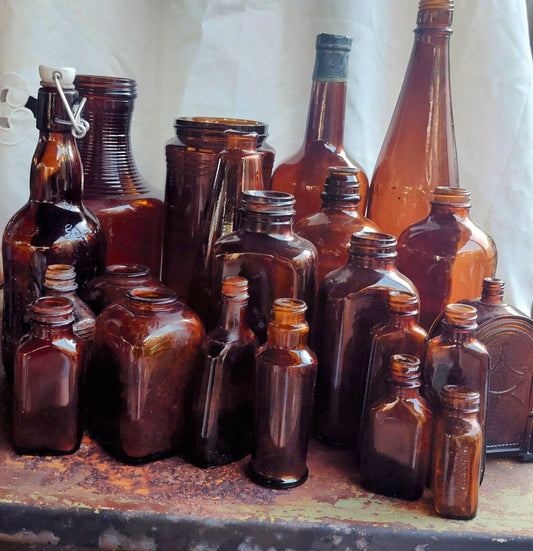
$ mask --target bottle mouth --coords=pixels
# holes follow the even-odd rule
[[[76,290],[78,286],[75,281],[75,271],[73,266],[65,264],[53,264],[46,267],[44,286],[52,290],[71,291]]]
[[[391,290],[389,293],[389,307],[390,311],[395,313],[416,314],[418,311],[418,298],[415,294],[397,290]]]
[[[138,287],[125,293],[126,298],[136,303],[148,305],[169,305],[177,302],[177,296],[175,292],[169,289],[159,289],[148,287]]]
[[[37,299],[33,302],[30,308],[31,314],[31,319],[37,322],[48,325],[64,325],[74,321],[73,310],[74,307],[72,302],[69,298],[57,296],[45,296]]]
[[[295,200],[294,196],[290,193],[275,191],[253,190],[243,192],[241,207],[244,212],[271,215],[277,215],[294,216],[295,212],[294,208]]]
[[[182,131],[194,135],[198,134],[216,139],[224,140],[224,130],[236,130],[242,132],[253,132],[258,133],[259,142],[268,136],[268,124],[260,121],[245,119],[194,116],[196,117],[180,117],[176,119],[174,125],[177,135],[181,136]]]
[[[354,167],[328,167],[328,174],[325,181],[324,190],[321,194],[322,201],[329,201],[327,200],[354,202],[360,201],[361,197],[359,193],[360,185],[358,178],[359,170]]]
[[[258,134],[255,132],[248,132],[232,129],[228,129],[224,131],[224,141],[226,150],[234,150],[255,151],[257,146]]]
[[[443,408],[454,411],[461,411],[465,413],[475,413],[480,411],[480,393],[468,387],[461,385],[444,385],[444,386],[441,392],[441,402]]]
[[[357,232],[352,235],[349,249],[349,253],[354,256],[378,258],[382,259],[391,258],[395,258],[397,255],[396,249],[397,241],[395,237],[391,235],[382,233],[374,233],[363,231]]]
[[[150,270],[147,266],[140,264],[116,264],[107,266],[105,270],[107,274],[113,277],[130,278],[136,278],[145,277],[150,275]]]
[[[343,51],[350,52],[353,41],[351,37],[344,35],[330,34],[326,33],[322,33],[317,35],[316,40],[316,49],[325,50],[338,50]]]
[[[401,386],[417,387],[421,385],[420,378],[420,359],[412,355],[404,354],[395,354],[390,357],[390,367],[389,380]]]
[[[274,300],[271,317],[274,325],[281,328],[304,329],[308,327],[305,317],[307,306],[306,302],[302,300],[293,298],[279,298]]]
[[[434,204],[438,204],[461,207],[471,207],[471,198],[470,200],[471,192],[464,188],[442,187],[437,187],[433,192],[431,203]]]
[[[74,80],[74,84],[82,96],[108,96],[117,97],[124,96],[130,98],[137,98],[137,88],[136,81],[130,78],[95,75],[78,74]]]
[[[447,324],[449,326],[460,328],[471,328],[476,326],[477,316],[477,310],[474,306],[458,303],[453,303],[446,305],[443,323]]]
[[[223,279],[222,288],[221,292],[223,296],[229,299],[240,300],[244,301],[249,298],[248,291],[248,281],[246,278],[235,276],[228,276]]]

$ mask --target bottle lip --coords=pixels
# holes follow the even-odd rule
[[[187,117],[182,117],[176,118],[174,126],[178,137],[180,130],[195,131],[203,132],[210,131],[216,135],[223,139],[223,131],[232,129],[244,132],[256,132],[261,139],[268,137],[268,125],[264,122],[254,120],[218,117],[207,117],[199,116]]]
[[[226,150],[255,150],[257,146],[257,141],[259,136],[257,132],[250,132],[231,129],[224,130],[224,141]]]
[[[324,185],[324,190],[321,194],[322,201],[337,201],[356,202],[360,201],[361,197],[359,193],[360,185],[358,178],[359,170],[354,167],[331,166],[327,168],[328,172]]]
[[[82,96],[111,97],[118,97],[137,98],[137,87],[136,80],[124,77],[117,77],[98,75],[78,74],[74,80],[74,84]]]
[[[454,0],[419,0],[418,10],[433,9],[449,9],[454,10]]]
[[[460,303],[453,303],[447,305],[445,308],[443,323],[451,327],[464,328],[471,328],[476,327],[477,315],[477,309],[473,306]]]
[[[44,281],[44,287],[51,290],[62,291],[75,291],[78,287],[78,286],[75,280],[75,270],[72,265],[64,264],[51,264],[46,269]]]
[[[285,328],[293,330],[303,330],[308,328],[305,316],[307,309],[307,305],[304,300],[286,297],[274,299],[271,314],[271,324],[276,327],[281,328]]]
[[[459,207],[471,207],[471,194],[469,190],[463,188],[459,188],[439,186],[433,192],[431,203],[438,205],[443,205]]]
[[[393,354],[390,358],[390,369],[388,377],[389,381],[401,386],[418,387],[421,385],[420,363],[420,359],[415,356],[407,354]]]
[[[349,251],[350,255],[384,259],[389,258],[395,258],[397,255],[396,249],[397,241],[393,235],[382,233],[374,233],[366,231],[355,232],[351,237]]]
[[[30,313],[31,319],[37,322],[48,325],[65,325],[74,322],[73,311],[74,307],[73,303],[69,298],[61,296],[44,296],[36,299],[32,304],[30,308]]]
[[[241,207],[245,213],[254,213],[272,215],[279,215],[294,216],[295,212],[294,208],[295,200],[294,196],[289,193],[276,191],[262,190],[248,190],[243,193]]]
[[[125,296],[127,299],[143,305],[169,305],[177,302],[178,298],[176,293],[170,289],[157,288],[151,287],[137,287],[126,292]]]
[[[389,308],[391,312],[403,314],[416,314],[418,311],[418,297],[414,294],[409,292],[397,290],[390,290],[388,297]]]
[[[147,266],[140,264],[130,263],[132,264],[115,264],[106,266],[105,270],[106,274],[113,277],[130,278],[136,278],[145,277],[150,275],[150,270]]]
[[[248,281],[246,278],[237,276],[226,276],[223,280],[222,285],[222,289],[221,293],[223,297],[232,300],[246,301],[249,297],[248,290]]]
[[[444,385],[444,386],[441,392],[441,403],[443,408],[454,411],[460,411],[466,413],[475,413],[480,411],[480,393],[464,385]]]
[[[327,50],[338,50],[343,51],[350,52],[353,40],[350,36],[344,35],[324,33],[319,33],[316,38],[316,49]]]

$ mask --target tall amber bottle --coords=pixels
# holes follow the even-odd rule
[[[7,377],[12,381],[14,356],[19,339],[28,329],[28,321],[25,317],[27,307],[40,295],[46,269],[49,264],[69,264],[75,268],[77,285],[82,288],[92,279],[103,272],[105,264],[105,236],[96,219],[82,203],[82,165],[66,108],[62,101],[54,78],[55,74],[59,75],[58,80],[70,109],[78,103],[78,94],[73,84],[75,70],[68,68],[54,68],[40,67],[41,83],[37,102],[36,125],[40,132],[37,147],[32,160],[30,175],[30,196],[28,201],[9,221],[3,233],[2,252],[5,278],[2,339],[2,357]]]
[[[453,0],[419,0],[417,21],[414,44],[402,87],[374,172],[369,197],[368,216],[386,232],[398,237],[404,229],[428,215],[432,190],[439,186],[454,187],[459,186],[456,147],[453,120],[449,68],[449,44],[454,4]]]
[[[315,350],[319,358],[314,425],[315,434],[321,439],[331,444],[342,445],[355,444],[358,434],[369,360],[372,328],[386,319],[389,291],[395,289],[417,295],[416,289],[408,279],[397,271],[395,266],[396,250],[396,239],[388,234],[359,232],[352,236],[347,265],[328,274],[318,289],[316,310],[312,331],[311,347]]]
[[[363,216],[366,209],[368,186],[368,178],[361,168],[345,151],[343,146],[346,93],[348,74],[348,60],[352,42],[350,37],[331,34],[318,34],[316,41],[316,54],[306,131],[304,141],[299,151],[279,165],[274,172],[272,179],[272,189],[293,194],[296,200],[296,212],[295,221],[319,211],[321,204],[321,194],[329,166],[346,166],[358,168],[361,199],[357,209]]]
[[[348,250],[352,234],[359,231],[374,232],[380,232],[378,226],[358,212],[357,207],[361,200],[359,178],[360,172],[352,167],[329,167],[327,176],[322,194],[322,206],[319,212],[300,219],[294,226],[294,231],[299,235],[312,242],[317,249],[317,284],[318,286],[326,274],[345,265],[348,260]]]
[[[398,269],[413,281],[420,294],[420,324],[428,331],[433,322],[449,303],[478,297],[484,278],[495,275],[497,260],[497,251],[493,240],[470,219],[470,192],[462,188],[439,187],[434,190],[430,213],[427,217],[408,227],[398,238]]]
[[[248,300],[248,282],[242,277],[228,277],[222,283],[222,310],[220,318],[215,329],[208,334],[204,347],[205,359],[202,372],[196,389],[193,407],[193,422],[192,447],[190,456],[193,463],[204,468],[227,464],[243,457],[250,452],[253,424],[255,355],[257,344],[255,336],[246,324],[245,313]]]
[[[308,325],[305,320],[306,305],[303,301],[289,298],[281,298],[274,301],[271,320],[268,326],[268,341],[257,351],[256,368],[254,434],[249,472],[254,481],[266,486],[281,489],[300,485],[307,479],[308,471],[306,460],[310,434],[317,361],[316,355],[307,346]]]
[[[107,240],[107,253],[106,264],[137,263],[147,265],[157,278],[160,273],[164,205],[158,193],[143,179],[136,166],[131,146],[131,122],[137,90],[135,80],[107,76],[77,75],[75,83],[81,95],[87,98],[85,116],[90,125],[90,129],[86,136],[78,142],[85,178],[83,193],[84,204],[97,216],[105,232]]]

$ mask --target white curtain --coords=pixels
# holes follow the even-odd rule
[[[30,162],[38,134],[19,106],[24,82],[32,96],[39,86],[38,64],[74,66],[78,72],[136,78],[139,92],[133,122],[133,149],[139,169],[152,184],[163,191],[165,176],[164,142],[173,136],[173,121],[177,116],[196,115],[253,118],[270,123],[269,143],[276,149],[278,163],[301,143],[304,131],[317,34],[321,32],[348,34],[354,38],[350,62],[345,138],[345,146],[371,175],[397,98],[412,45],[418,0],[124,0],[0,0],[0,91],[0,227],[27,199]],[[528,313],[533,299],[533,118],[532,67],[525,0],[457,0],[451,42],[452,93],[461,184],[472,191],[472,219],[492,235],[499,250],[498,276],[507,282],[507,300]],[[2,93],[4,87],[13,87],[11,95]]]

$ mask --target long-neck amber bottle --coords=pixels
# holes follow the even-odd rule
[[[132,152],[130,131],[135,98],[137,94],[135,80],[107,76],[77,75],[75,83],[81,95],[87,98],[85,116],[90,125],[90,129],[86,136],[78,142],[85,178],[83,193],[84,202],[97,217],[106,233],[107,243],[107,253],[106,264],[138,263],[147,265],[157,278],[160,273],[164,204],[154,189],[150,187],[139,173]]]
[[[41,293],[46,269],[49,264],[70,264],[76,269],[76,281],[81,290],[91,279],[103,272],[105,264],[105,236],[97,220],[82,203],[82,166],[76,143],[66,110],[53,77],[55,73],[62,75],[59,79],[66,101],[71,108],[78,102],[78,94],[73,84],[75,70],[64,68],[40,68],[42,80],[37,102],[36,124],[40,132],[37,147],[32,160],[30,175],[30,199],[9,221],[3,233],[2,251],[5,279],[2,342],[2,353],[4,366],[8,379],[12,379],[15,350],[19,339],[27,330],[26,309]]]
[[[271,320],[268,326],[268,340],[257,352],[256,363],[254,434],[250,467],[250,474],[255,481],[266,486],[281,489],[300,485],[307,479],[308,471],[306,460],[310,434],[317,361],[316,355],[307,346],[308,325],[305,320],[306,305],[304,301],[288,298],[281,298],[274,301]]]
[[[348,250],[352,234],[360,231],[373,232],[380,232],[378,226],[358,212],[358,206],[361,200],[359,178],[361,173],[353,167],[329,167],[327,176],[322,194],[322,206],[319,212],[302,218],[294,225],[294,229],[297,234],[312,242],[317,249],[317,286],[328,273],[345,265],[348,260]]]
[[[316,55],[310,101],[304,142],[299,151],[279,165],[274,172],[272,179],[272,189],[293,194],[296,200],[296,221],[320,210],[323,184],[329,166],[346,166],[358,168],[361,199],[357,209],[364,215],[366,208],[368,185],[368,179],[359,164],[346,153],[343,146],[346,93],[348,74],[348,60],[352,42],[351,37],[329,34],[318,34],[316,41]]]
[[[368,216],[386,232],[398,237],[405,228],[426,216],[430,208],[431,191],[439,186],[454,187],[459,186],[456,148],[453,121],[449,67],[449,44],[454,4],[453,0],[420,0],[413,48],[400,95],[373,174],[369,199]]]

